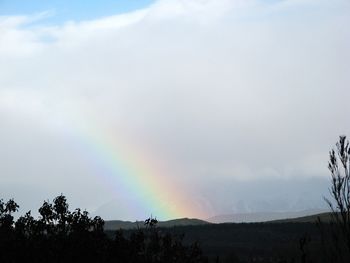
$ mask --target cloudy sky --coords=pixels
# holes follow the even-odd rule
[[[0,191],[3,198],[15,198],[23,210],[36,209],[44,199],[50,199],[61,193],[65,194],[73,207],[85,208],[106,218],[141,219],[152,213],[166,219],[171,215],[165,212],[170,207],[186,207],[171,216],[196,216],[204,218],[219,214],[264,211],[292,211],[324,207],[323,195],[327,195],[329,181],[327,167],[328,152],[342,134],[350,136],[348,104],[350,96],[350,2],[346,0],[198,0],[39,1],[0,0]]]

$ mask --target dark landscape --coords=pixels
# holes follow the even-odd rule
[[[336,253],[341,253],[342,258],[334,258],[330,245],[333,241],[334,227],[334,214],[330,212],[297,218],[293,218],[257,223],[210,223],[202,220],[186,218],[160,222],[152,218],[145,221],[132,222],[122,221],[103,221],[100,217],[90,218],[87,212],[77,209],[70,213],[67,201],[64,196],[58,196],[53,203],[45,202],[39,210],[40,218],[36,221],[29,213],[13,222],[12,213],[18,208],[16,203],[11,200],[5,203],[1,201],[0,230],[0,249],[2,262],[21,262],[25,260],[40,262],[113,262],[117,261],[138,262],[283,262],[347,262],[346,251],[337,249]]]
[[[212,223],[204,220],[184,218],[160,222],[155,218],[150,217],[144,221],[105,221],[99,216],[91,218],[86,210],[77,209],[70,211],[66,197],[62,195],[56,197],[52,203],[46,200],[38,210],[40,218],[36,219],[29,212],[15,220],[13,214],[18,211],[19,205],[12,199],[6,201],[0,200],[0,262],[116,262],[195,262],[292,262],[348,262],[350,258],[350,145],[345,136],[340,136],[335,149],[330,151],[329,170],[331,174],[331,183],[330,190],[332,199],[325,199],[329,206],[331,212],[309,215],[310,211],[297,212],[306,216],[295,218],[285,218],[275,219],[276,213],[270,214],[237,215],[237,220],[249,220],[263,218],[272,218],[276,220],[254,223]]]
[[[198,242],[204,254],[212,262],[218,259],[222,262],[329,262],[324,257],[322,252],[324,248],[325,236],[322,236],[322,229],[327,232],[332,219],[332,213],[327,213],[317,214],[303,217],[283,219],[265,222],[253,223],[223,223],[217,224],[194,219],[181,219],[162,222],[158,222],[158,231],[163,232],[170,233],[175,236],[179,236],[183,235],[184,244],[188,245]],[[112,237],[115,230],[122,229],[127,236],[133,233],[139,228],[146,228],[143,221],[138,222],[106,221],[105,226],[106,233]],[[307,254],[309,261],[302,261],[303,248]],[[304,247],[300,248],[301,242],[305,239],[306,241]]]

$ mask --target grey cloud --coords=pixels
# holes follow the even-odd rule
[[[11,23],[6,30],[15,31],[22,43],[11,46],[11,38],[0,39],[1,45],[12,49],[10,53],[0,55],[0,100],[1,126],[6,127],[1,134],[2,148],[1,181],[9,183],[27,181],[43,188],[50,185],[51,192],[63,189],[72,194],[75,203],[83,190],[71,186],[81,181],[91,193],[103,192],[103,185],[96,186],[96,171],[89,171],[84,165],[89,162],[71,149],[64,127],[73,123],[79,127],[90,123],[90,113],[98,117],[98,122],[92,124],[104,130],[113,127],[125,129],[134,140],[146,142],[153,151],[163,153],[155,157],[167,164],[169,170],[182,171],[177,176],[203,203],[219,205],[223,197],[206,195],[212,184],[197,188],[204,178],[220,183],[229,180],[239,185],[246,181],[268,180],[272,177],[291,180],[290,191],[299,196],[297,182],[300,178],[327,177],[327,154],[340,134],[350,134],[346,108],[350,92],[347,86],[350,80],[349,48],[350,36],[345,26],[349,21],[349,5],[342,0],[331,4],[326,1],[273,1],[267,5],[255,0],[239,6],[240,1],[194,1],[185,5],[183,1],[159,1],[136,16],[68,24],[61,27],[35,29],[14,27]],[[112,193],[107,191],[95,202],[85,194],[81,206],[95,207],[114,198]],[[43,32],[54,37],[50,42],[40,41]],[[124,26],[113,27],[113,20]],[[229,208],[223,205],[219,212]],[[253,193],[252,199],[261,197]],[[13,126],[9,122],[20,123]],[[235,198],[244,200],[237,194]]]

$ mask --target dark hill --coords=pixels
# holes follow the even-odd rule
[[[316,224],[312,223],[269,223],[227,223],[215,224],[187,225],[175,227],[159,228],[161,232],[168,233],[176,237],[184,237],[183,241],[185,245],[189,245],[198,242],[204,254],[209,257],[211,263],[216,261],[218,255],[221,262],[292,262],[293,258],[297,259],[300,257],[299,240],[307,234],[311,241],[308,243],[308,247],[313,254],[317,255],[321,255],[321,239],[320,232]],[[129,237],[136,229],[125,229],[124,234]],[[115,235],[114,231],[107,231],[107,234],[112,237]],[[315,262],[321,262],[319,258],[315,258]]]
[[[165,228],[177,226],[193,226],[209,224],[211,223],[202,220],[196,219],[184,218],[180,218],[182,219],[177,219],[165,221],[162,221],[158,222],[157,226],[160,227]],[[105,224],[104,229],[108,231],[109,230],[127,229],[131,229],[144,228],[144,221],[138,221],[134,222],[117,220],[112,220],[110,221],[105,221]]]
[[[317,214],[321,214],[327,211],[323,209],[315,209],[313,210],[308,210],[292,212],[264,212],[244,213],[230,214],[214,216],[206,220],[209,222],[214,223],[251,223],[266,222],[278,220],[282,220],[292,218],[296,218],[310,216]]]
[[[322,222],[329,223],[331,220],[331,213],[327,212],[325,213],[323,213],[306,216],[294,218],[283,219],[270,221],[269,223],[314,223],[319,220],[318,219],[319,217]]]

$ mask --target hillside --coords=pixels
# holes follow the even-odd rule
[[[105,224],[104,229],[108,231],[109,230],[127,229],[131,229],[144,228],[144,221],[138,221],[134,222],[128,221],[115,220],[111,220],[109,221],[105,221]],[[179,226],[193,226],[209,224],[211,223],[202,220],[196,219],[184,218],[180,218],[182,219],[177,219],[165,221],[162,221],[158,222],[157,226],[166,228],[170,227]]]
[[[307,246],[317,263],[321,260],[322,238],[318,227],[314,223],[319,216],[323,222],[329,221],[330,213],[318,213],[318,214],[288,219],[284,219],[267,222],[253,223],[221,223],[217,224],[195,219],[190,219],[186,218],[160,222],[158,225],[160,231],[163,227],[164,232],[170,233],[175,236],[183,236],[185,244],[189,245],[195,242],[199,242],[200,246],[203,250],[204,254],[209,257],[210,262],[215,262],[217,255],[224,262],[250,262],[252,258],[259,259],[259,262],[285,262],[282,260],[298,259],[300,255],[299,244],[300,239],[306,235],[311,238]],[[114,234],[113,230],[121,228],[125,229],[126,236],[130,236],[135,230],[137,226],[144,227],[144,222],[106,221],[106,226],[107,234],[112,237]],[[328,228],[329,224],[325,224],[324,229]]]
[[[269,221],[269,223],[312,223],[316,222],[319,217],[321,221],[326,223],[331,221],[331,213],[329,212],[324,212],[326,213],[321,213],[312,215],[294,218],[292,218],[282,219]]]
[[[292,212],[267,212],[245,213],[240,213],[234,214],[220,215],[207,219],[208,222],[215,223],[246,223],[265,222],[288,219],[291,218],[297,218],[315,215],[316,214],[321,214],[327,211],[320,209],[315,209],[313,210],[308,210]]]
[[[259,258],[260,262],[291,262],[285,260],[299,257],[300,253],[298,245],[300,238],[304,237],[306,233],[312,239],[308,245],[313,254],[318,255],[321,248],[321,238],[319,230],[315,224],[311,223],[287,223],[229,223],[213,224],[191,225],[163,228],[158,228],[163,232],[169,233],[176,237],[184,236],[184,244],[189,245],[198,242],[204,254],[209,257],[210,262],[215,262],[218,255],[220,258],[220,262],[252,262],[252,257]],[[130,236],[136,229],[127,229],[123,232],[126,236]],[[111,238],[115,235],[113,231],[106,231]],[[318,259],[314,262],[320,262]]]
[[[289,212],[285,213],[281,212],[267,213],[248,213],[225,215],[218,216],[210,218],[206,221],[198,219],[192,218],[184,218],[158,222],[157,226],[162,228],[163,227],[165,228],[177,226],[192,226],[212,224],[229,223],[258,223],[262,222],[283,223],[294,223],[298,222],[303,223],[312,223],[316,221],[319,216],[323,222],[328,222],[330,218],[330,214],[321,210],[305,210],[307,211],[293,212]],[[144,221],[134,221],[136,222],[117,220],[109,220],[105,222],[105,230],[131,229],[144,228]]]

